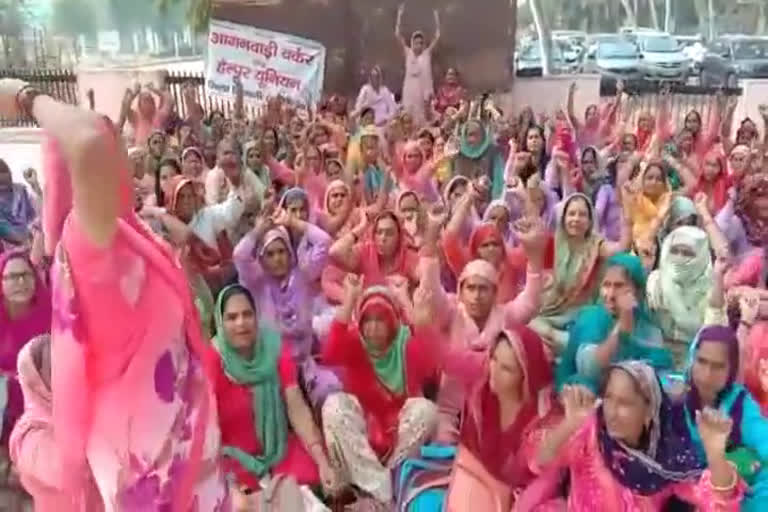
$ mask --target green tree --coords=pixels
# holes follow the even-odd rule
[[[95,34],[97,27],[97,22],[94,16],[94,7],[93,0],[55,0],[53,6],[53,29],[55,33],[76,37],[81,34],[90,35]]]
[[[22,63],[25,60],[24,55],[23,40],[22,36],[24,23],[20,0],[0,0],[0,41],[2,44],[6,65],[13,65],[15,60],[21,59]]]
[[[205,32],[208,28],[211,14],[212,4],[212,0],[156,0],[160,12],[166,12],[171,9],[176,8],[180,6],[184,8],[186,14],[186,18],[192,29],[198,32]]]

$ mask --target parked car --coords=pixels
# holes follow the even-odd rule
[[[656,29],[645,27],[623,27],[619,29],[619,34],[626,39],[632,42],[636,42],[638,38],[642,36],[657,35],[663,33]]]
[[[551,33],[553,41],[561,44],[564,48],[564,50],[566,61],[578,60],[583,58],[585,51],[585,45],[587,38],[586,32],[573,30],[556,30]]]
[[[650,34],[642,33],[637,35],[637,43],[642,61],[641,69],[645,78],[652,80],[673,80],[686,83],[689,72],[689,60],[683,53],[677,40],[667,34]]]
[[[537,40],[520,50],[515,59],[515,68],[517,76],[542,76],[542,62],[540,48]],[[569,54],[563,44],[553,41],[552,45],[551,66],[551,71],[558,74],[569,73],[574,73],[578,71],[581,63],[577,56],[573,53]]]
[[[642,72],[640,62],[640,55],[636,45],[619,36],[615,36],[611,38],[605,38],[595,44],[594,51],[588,50],[587,58],[584,64],[584,71],[598,73],[607,78],[617,80],[625,80],[638,79],[642,77]]]
[[[740,35],[725,35],[716,39],[710,44],[698,67],[699,80],[702,86],[709,86],[722,85],[728,87],[737,87],[739,78],[768,78],[768,38]]]

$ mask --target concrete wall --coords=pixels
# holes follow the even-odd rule
[[[567,96],[568,89],[571,83],[576,82],[577,88],[574,99],[575,111],[577,115],[581,116],[588,105],[600,103],[600,78],[596,75],[562,75],[558,76],[531,78],[516,78],[512,85],[510,92],[499,95],[499,106],[507,113],[517,113],[526,105],[532,107],[535,112],[545,112],[551,116],[557,107],[566,108]]]
[[[132,88],[137,81],[143,85],[152,81],[159,88],[162,84],[162,71],[158,70],[149,71],[126,68],[116,68],[112,69],[78,69],[78,87],[81,105],[88,105],[86,94],[89,89],[93,89],[95,94],[95,109],[107,115],[115,122],[118,118],[123,97],[127,88]]]
[[[751,118],[756,124],[759,130],[765,129],[761,120],[761,116],[758,109],[761,104],[768,104],[768,80],[764,79],[742,79],[740,82],[743,92],[734,114],[732,132],[732,136],[735,136],[736,130],[743,119],[747,117]]]

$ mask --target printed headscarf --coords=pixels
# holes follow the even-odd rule
[[[642,439],[644,446],[633,448],[612,437],[608,431],[605,420],[604,405],[600,406],[597,413],[598,429],[598,443],[604,463],[615,479],[625,487],[643,496],[650,496],[658,493],[670,485],[680,482],[697,480],[706,466],[699,458],[684,419],[684,411],[681,404],[675,404],[663,389],[654,369],[646,363],[632,360],[620,362],[611,366],[610,371],[625,371],[634,381],[638,389],[647,403],[651,416],[647,431]]]

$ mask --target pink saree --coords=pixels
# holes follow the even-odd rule
[[[128,172],[121,174],[120,209],[116,232],[109,248],[94,247],[82,231],[76,216],[51,220],[46,226],[63,226],[62,232],[48,233],[48,240],[60,239],[52,272],[53,291],[52,372],[54,433],[65,471],[61,476],[62,488],[71,500],[60,504],[59,510],[79,510],[86,498],[85,466],[89,465],[106,510],[134,511],[167,509],[176,512],[230,510],[227,489],[218,468],[219,430],[205,358],[200,323],[185,276],[169,248],[135,217]],[[71,207],[71,197],[58,197],[63,203],[49,206],[48,211],[66,215]],[[66,167],[59,155],[51,154],[45,161],[57,163],[45,172],[66,172]]]

